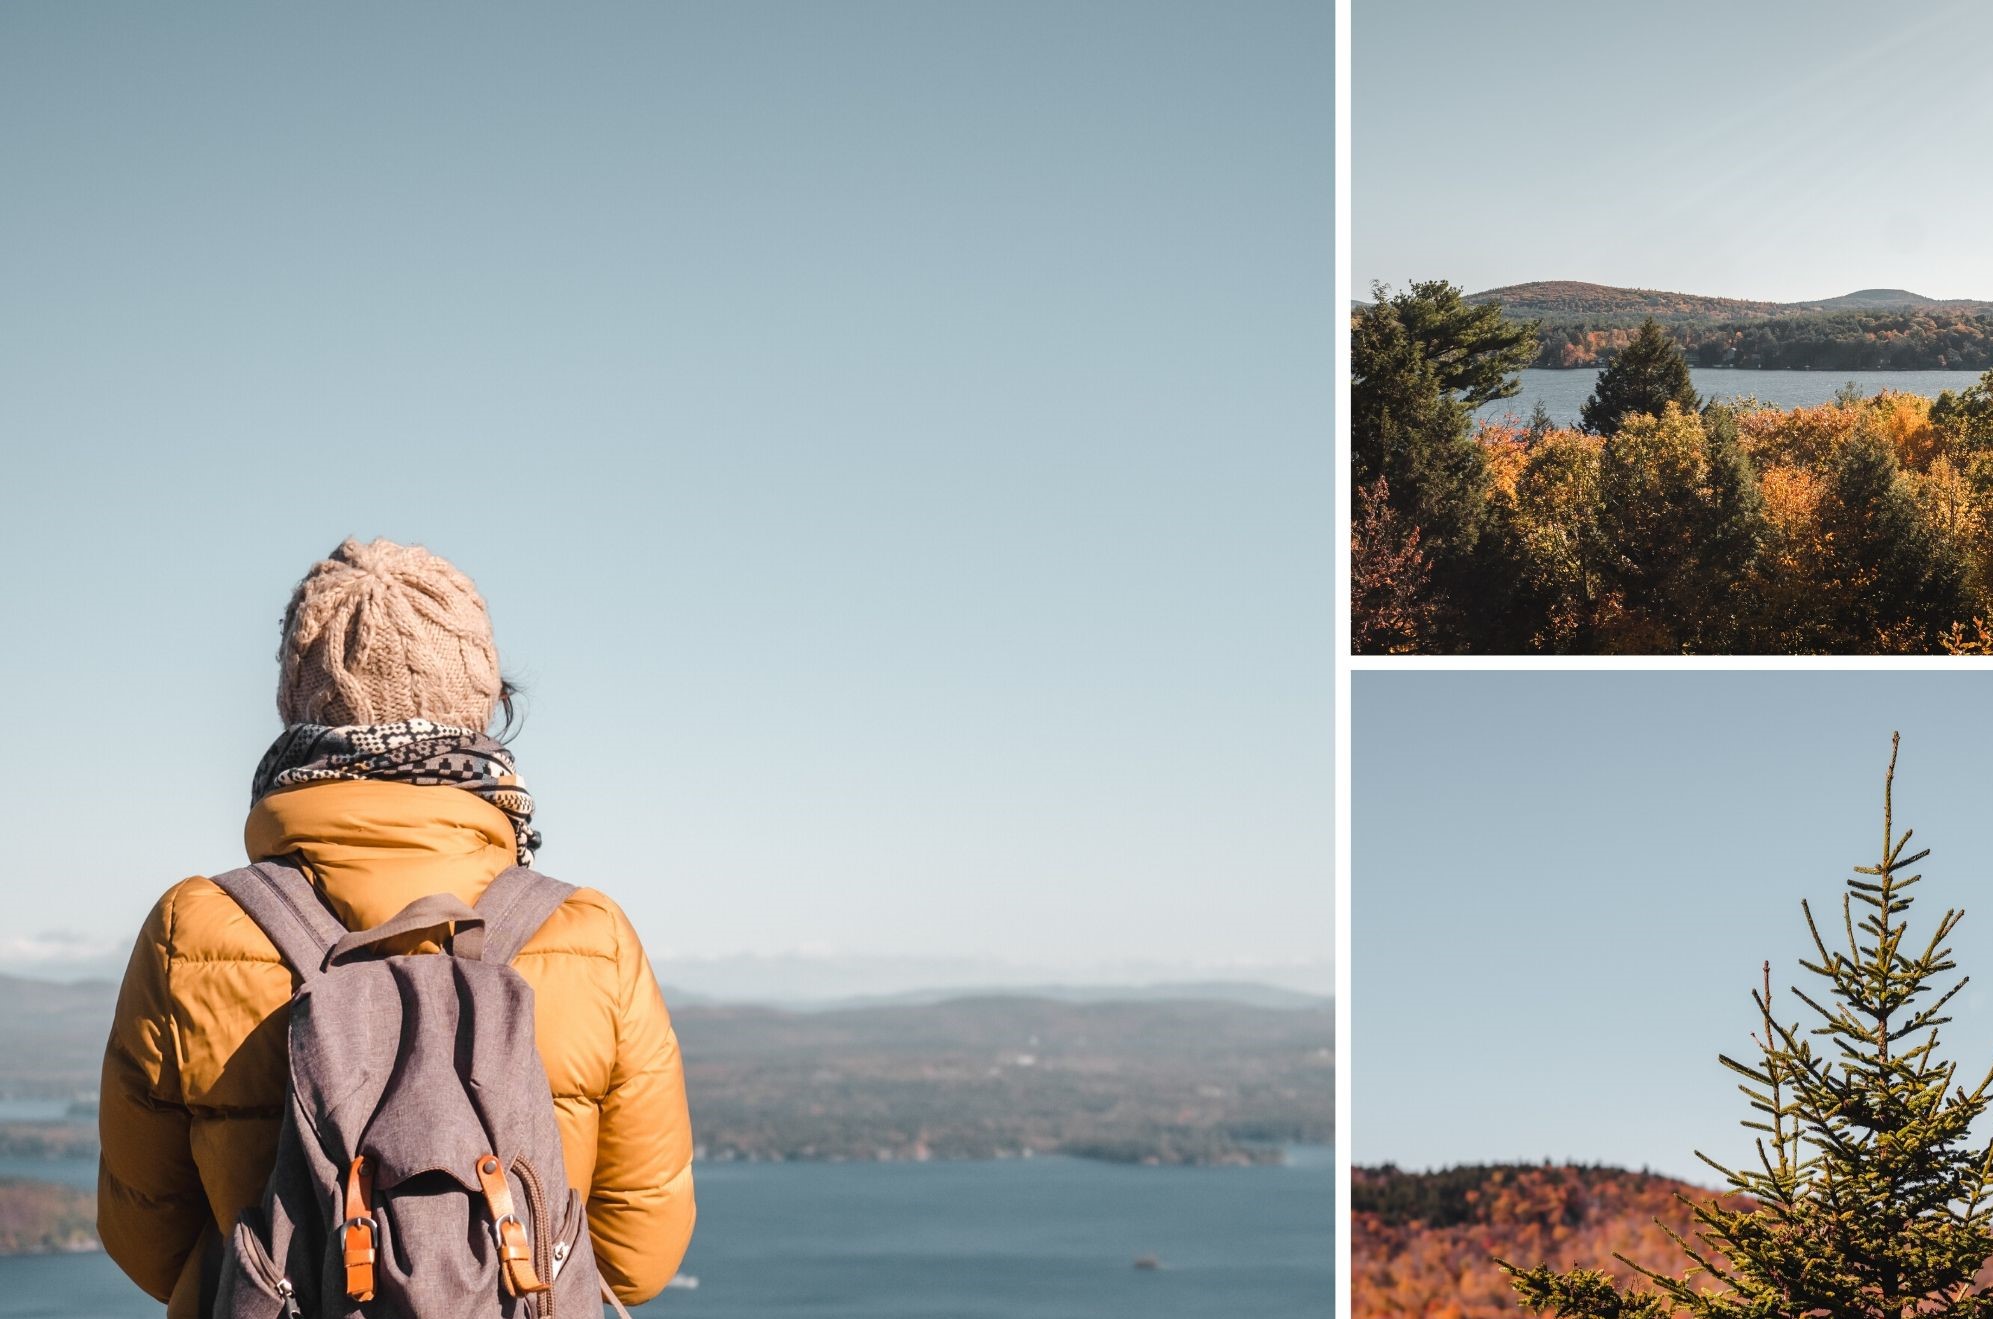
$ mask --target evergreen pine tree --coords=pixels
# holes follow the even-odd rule
[[[1352,479],[1359,490],[1385,481],[1391,507],[1418,536],[1429,569],[1435,609],[1427,650],[1499,649],[1505,628],[1513,630],[1510,608],[1517,574],[1512,530],[1491,498],[1487,455],[1471,434],[1469,405],[1445,384],[1448,376],[1428,352],[1428,345],[1409,331],[1397,300],[1385,298],[1380,287],[1378,300],[1355,314],[1351,337],[1352,377],[1351,401]]]
[[[1536,402],[1523,432],[1523,438],[1529,445],[1539,441],[1556,429],[1555,421],[1544,402],[1540,398]]]
[[[1907,871],[1929,853],[1904,854],[1912,833],[1894,834],[1893,789],[1897,741],[1892,737],[1879,859],[1845,882],[1842,925],[1831,948],[1806,902],[1801,905],[1816,953],[1800,965],[1818,984],[1791,992],[1815,1019],[1810,1029],[1775,1017],[1768,962],[1762,991],[1752,992],[1760,1027],[1756,1061],[1719,1060],[1740,1076],[1754,1115],[1743,1122],[1757,1134],[1757,1166],[1733,1170],[1697,1154],[1750,1200],[1745,1208],[1695,1203],[1694,1241],[1670,1233],[1690,1265],[1676,1278],[1620,1261],[1647,1281],[1625,1287],[1601,1270],[1524,1268],[1502,1261],[1526,1310],[1576,1319],[1766,1319],[1810,1315],[1865,1319],[1993,1315],[1993,1288],[1974,1279],[1993,1252],[1993,1145],[1971,1145],[1970,1128],[1989,1106],[1993,1071],[1968,1090],[1958,1083],[1956,1064],[1938,1058],[1938,1028],[1950,1020],[1944,1009],[1967,981],[1939,984],[1956,968],[1947,945],[1963,914],[1947,909],[1920,940],[1911,939],[1912,889],[1922,877]]]
[[[1600,374],[1593,393],[1580,410],[1583,428],[1601,436],[1614,434],[1628,416],[1643,414],[1659,417],[1667,403],[1673,401],[1686,412],[1694,412],[1700,407],[1683,354],[1651,317],[1644,322],[1633,342],[1620,352]]]
[[[1731,651],[1748,647],[1759,607],[1754,588],[1757,563],[1768,530],[1757,472],[1739,437],[1734,409],[1724,405],[1706,407],[1701,419],[1707,442],[1708,494],[1697,535],[1697,578],[1700,595],[1693,634],[1687,639],[1689,649],[1704,652]]]

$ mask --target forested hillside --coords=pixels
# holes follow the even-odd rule
[[[1642,320],[1653,318],[1696,366],[1847,371],[1883,369],[1993,370],[1993,303],[1970,300],[1941,300],[1899,289],[1869,289],[1809,302],[1774,303],[1564,281],[1544,281],[1466,295],[1467,302],[1500,306],[1507,320],[1535,324],[1539,350],[1530,365],[1545,368],[1596,368],[1609,362],[1630,343]]]
[[[1687,1234],[1693,1211],[1677,1197],[1714,1199],[1716,1194],[1670,1178],[1603,1167],[1488,1165],[1412,1174],[1390,1167],[1352,1169],[1352,1314],[1357,1319],[1510,1319],[1517,1314],[1516,1293],[1494,1260],[1497,1255],[1523,1265],[1597,1266],[1626,1281],[1636,1275],[1613,1258],[1619,1252],[1656,1271],[1679,1271],[1679,1255],[1655,1220]],[[1736,1206],[1745,1203],[1736,1197],[1719,1197]]]

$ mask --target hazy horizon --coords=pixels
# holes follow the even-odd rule
[[[342,9],[22,3],[0,13],[0,160],[12,187],[0,223],[0,283],[9,301],[0,400],[14,499],[1,534],[11,883],[0,970],[123,956],[147,911],[176,880],[240,864],[250,772],[273,736],[278,624],[294,582],[347,534],[426,543],[467,570],[490,603],[502,664],[527,692],[515,752],[539,804],[547,873],[606,891],[627,909],[667,983],[678,961],[772,955],[1012,964],[1071,979],[1123,966],[1323,968],[1332,945],[1332,617],[1300,604],[1329,594],[1333,294],[1332,11],[1297,0],[1218,9],[1194,3],[652,6],[609,0],[559,12],[518,4]]]
[[[1166,988],[1258,989],[1330,1000],[1334,990],[1333,963],[1327,959],[1286,963],[1204,964],[1122,960],[1063,966],[1019,961],[793,953],[682,956],[670,949],[647,948],[667,989],[720,1003],[825,1003],[913,995],[977,992],[1014,993],[1027,990],[1126,991],[1136,994]],[[60,984],[117,981],[123,974],[127,951],[109,941],[44,939],[14,940],[15,959],[0,966],[0,975]],[[35,943],[55,956],[18,957],[20,945]]]
[[[1443,278],[1473,291],[1554,278],[1783,303],[1825,298],[1863,288],[1904,288],[1936,298],[1993,300],[1993,255],[1973,227],[1949,221],[1993,205],[1993,183],[1970,165],[1993,125],[1993,100],[1984,95],[1983,52],[1993,40],[1993,9],[1965,1],[1914,10],[1880,11],[1854,0],[1771,0],[1746,6],[1694,0],[1660,9],[1540,0],[1493,6],[1462,0],[1353,0],[1351,19],[1351,247],[1353,296],[1372,284]],[[1887,107],[1915,106],[1909,119]]]

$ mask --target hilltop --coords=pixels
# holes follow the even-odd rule
[[[1492,1255],[1527,1264],[1598,1267],[1623,1280],[1635,1276],[1614,1258],[1616,1251],[1657,1272],[1681,1272],[1681,1260],[1655,1219],[1686,1235],[1692,1223],[1691,1209],[1678,1198],[1743,1205],[1749,1202],[1663,1176],[1608,1167],[1536,1165],[1478,1165],[1425,1173],[1404,1172],[1388,1166],[1352,1169],[1352,1312],[1354,1319],[1401,1315],[1448,1315],[1455,1319],[1514,1319],[1517,1299]]]

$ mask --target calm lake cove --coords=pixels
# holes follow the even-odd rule
[[[1062,1158],[928,1164],[701,1164],[698,1169],[699,1222],[683,1271],[699,1279],[697,1289],[670,1289],[640,1313],[697,1317],[790,1316],[885,1319],[1193,1319],[1249,1314],[1259,1319],[1316,1319],[1332,1310],[1333,1160],[1323,1148],[1302,1148],[1281,1168],[1144,1168]],[[143,1295],[102,1254],[0,1258],[0,1319],[157,1319],[164,1308]],[[1152,1271],[1133,1267],[1139,1255],[1154,1255],[1162,1266]]]
[[[1766,404],[1786,409],[1827,403],[1842,386],[1852,381],[1863,393],[1871,395],[1886,389],[1935,397],[1945,389],[1959,391],[1978,382],[1981,372],[1945,370],[1879,371],[1843,373],[1783,370],[1690,369],[1694,388],[1706,400],[1725,400],[1752,395]],[[1558,426],[1577,426],[1582,406],[1596,385],[1597,371],[1530,369],[1520,372],[1522,391],[1515,397],[1486,405],[1475,413],[1477,420],[1497,421],[1512,413],[1518,422],[1526,422],[1541,400]]]

